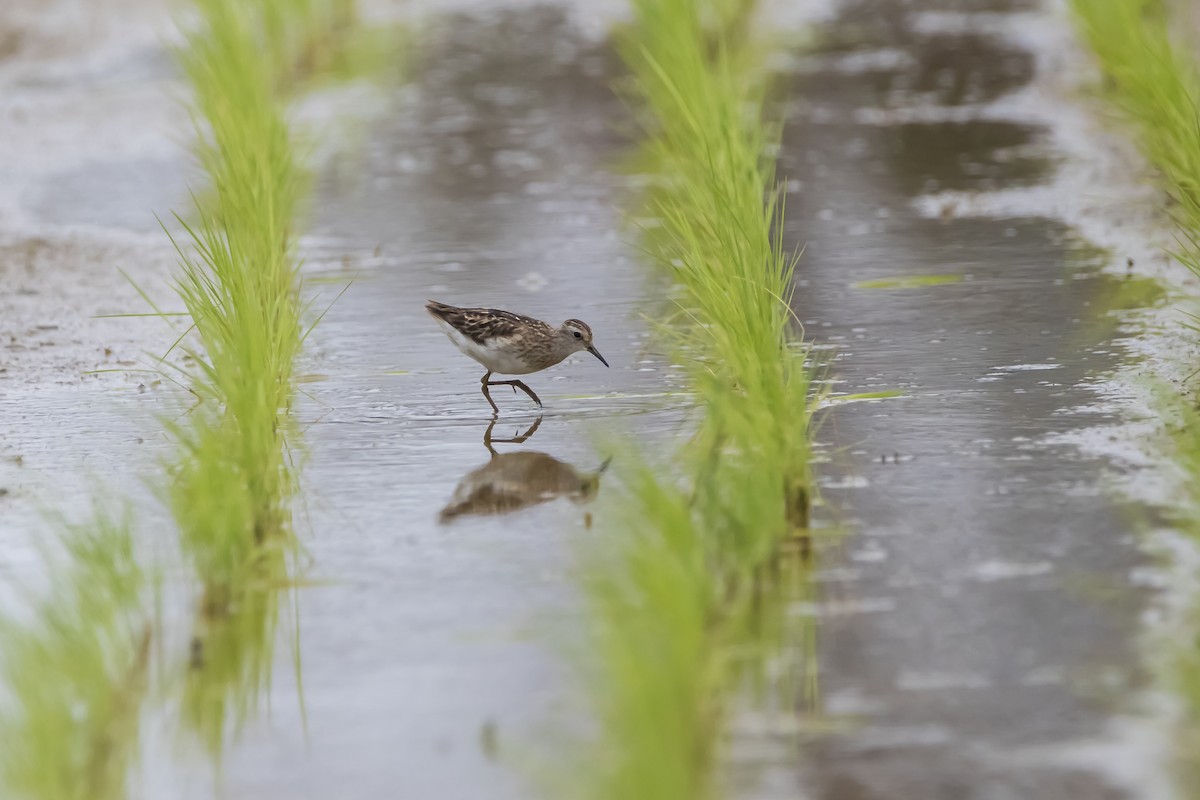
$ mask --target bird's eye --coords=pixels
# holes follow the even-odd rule
[[[580,339],[582,338],[582,334],[578,331],[574,331],[573,334],[576,339]]]

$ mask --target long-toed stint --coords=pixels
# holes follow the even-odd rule
[[[459,308],[431,300],[426,303],[426,310],[439,322],[458,349],[484,366],[487,371],[481,380],[482,392],[496,414],[499,409],[490,396],[489,386],[508,385],[523,391],[541,408],[541,399],[520,380],[491,381],[492,374],[523,375],[541,371],[557,364],[575,352],[588,351],[608,367],[608,363],[594,346],[592,332],[588,325],[577,319],[568,319],[557,327],[536,319],[506,311],[486,308]]]

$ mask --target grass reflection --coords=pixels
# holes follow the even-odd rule
[[[198,606],[182,693],[182,719],[216,763],[220,763],[227,741],[236,737],[246,723],[255,717],[263,695],[270,687],[282,603],[287,600],[294,609],[295,586],[292,554],[287,547],[262,547],[247,575],[235,584],[207,586]],[[294,652],[294,663],[298,676],[300,672],[299,649]],[[293,614],[290,619],[298,626],[298,618]]]

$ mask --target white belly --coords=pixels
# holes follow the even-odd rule
[[[523,361],[516,357],[503,339],[486,340],[483,344],[478,343],[460,333],[456,328],[441,320],[437,320],[451,340],[459,350],[485,367],[489,371],[507,375],[522,375],[537,371],[527,366]]]

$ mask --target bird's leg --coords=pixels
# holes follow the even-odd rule
[[[539,397],[525,384],[519,380],[509,380],[505,381],[490,381],[486,385],[509,385],[513,387],[515,393],[518,388],[525,392],[539,407],[543,407],[543,404]]]
[[[489,379],[492,375],[492,371],[487,371],[481,380],[481,387],[483,395],[493,409],[494,415],[498,415],[498,408],[490,395],[489,386]]]
[[[543,408],[543,403],[534,391],[520,380],[517,380],[513,382],[514,389],[519,388],[523,391],[537,404],[539,408]]]

